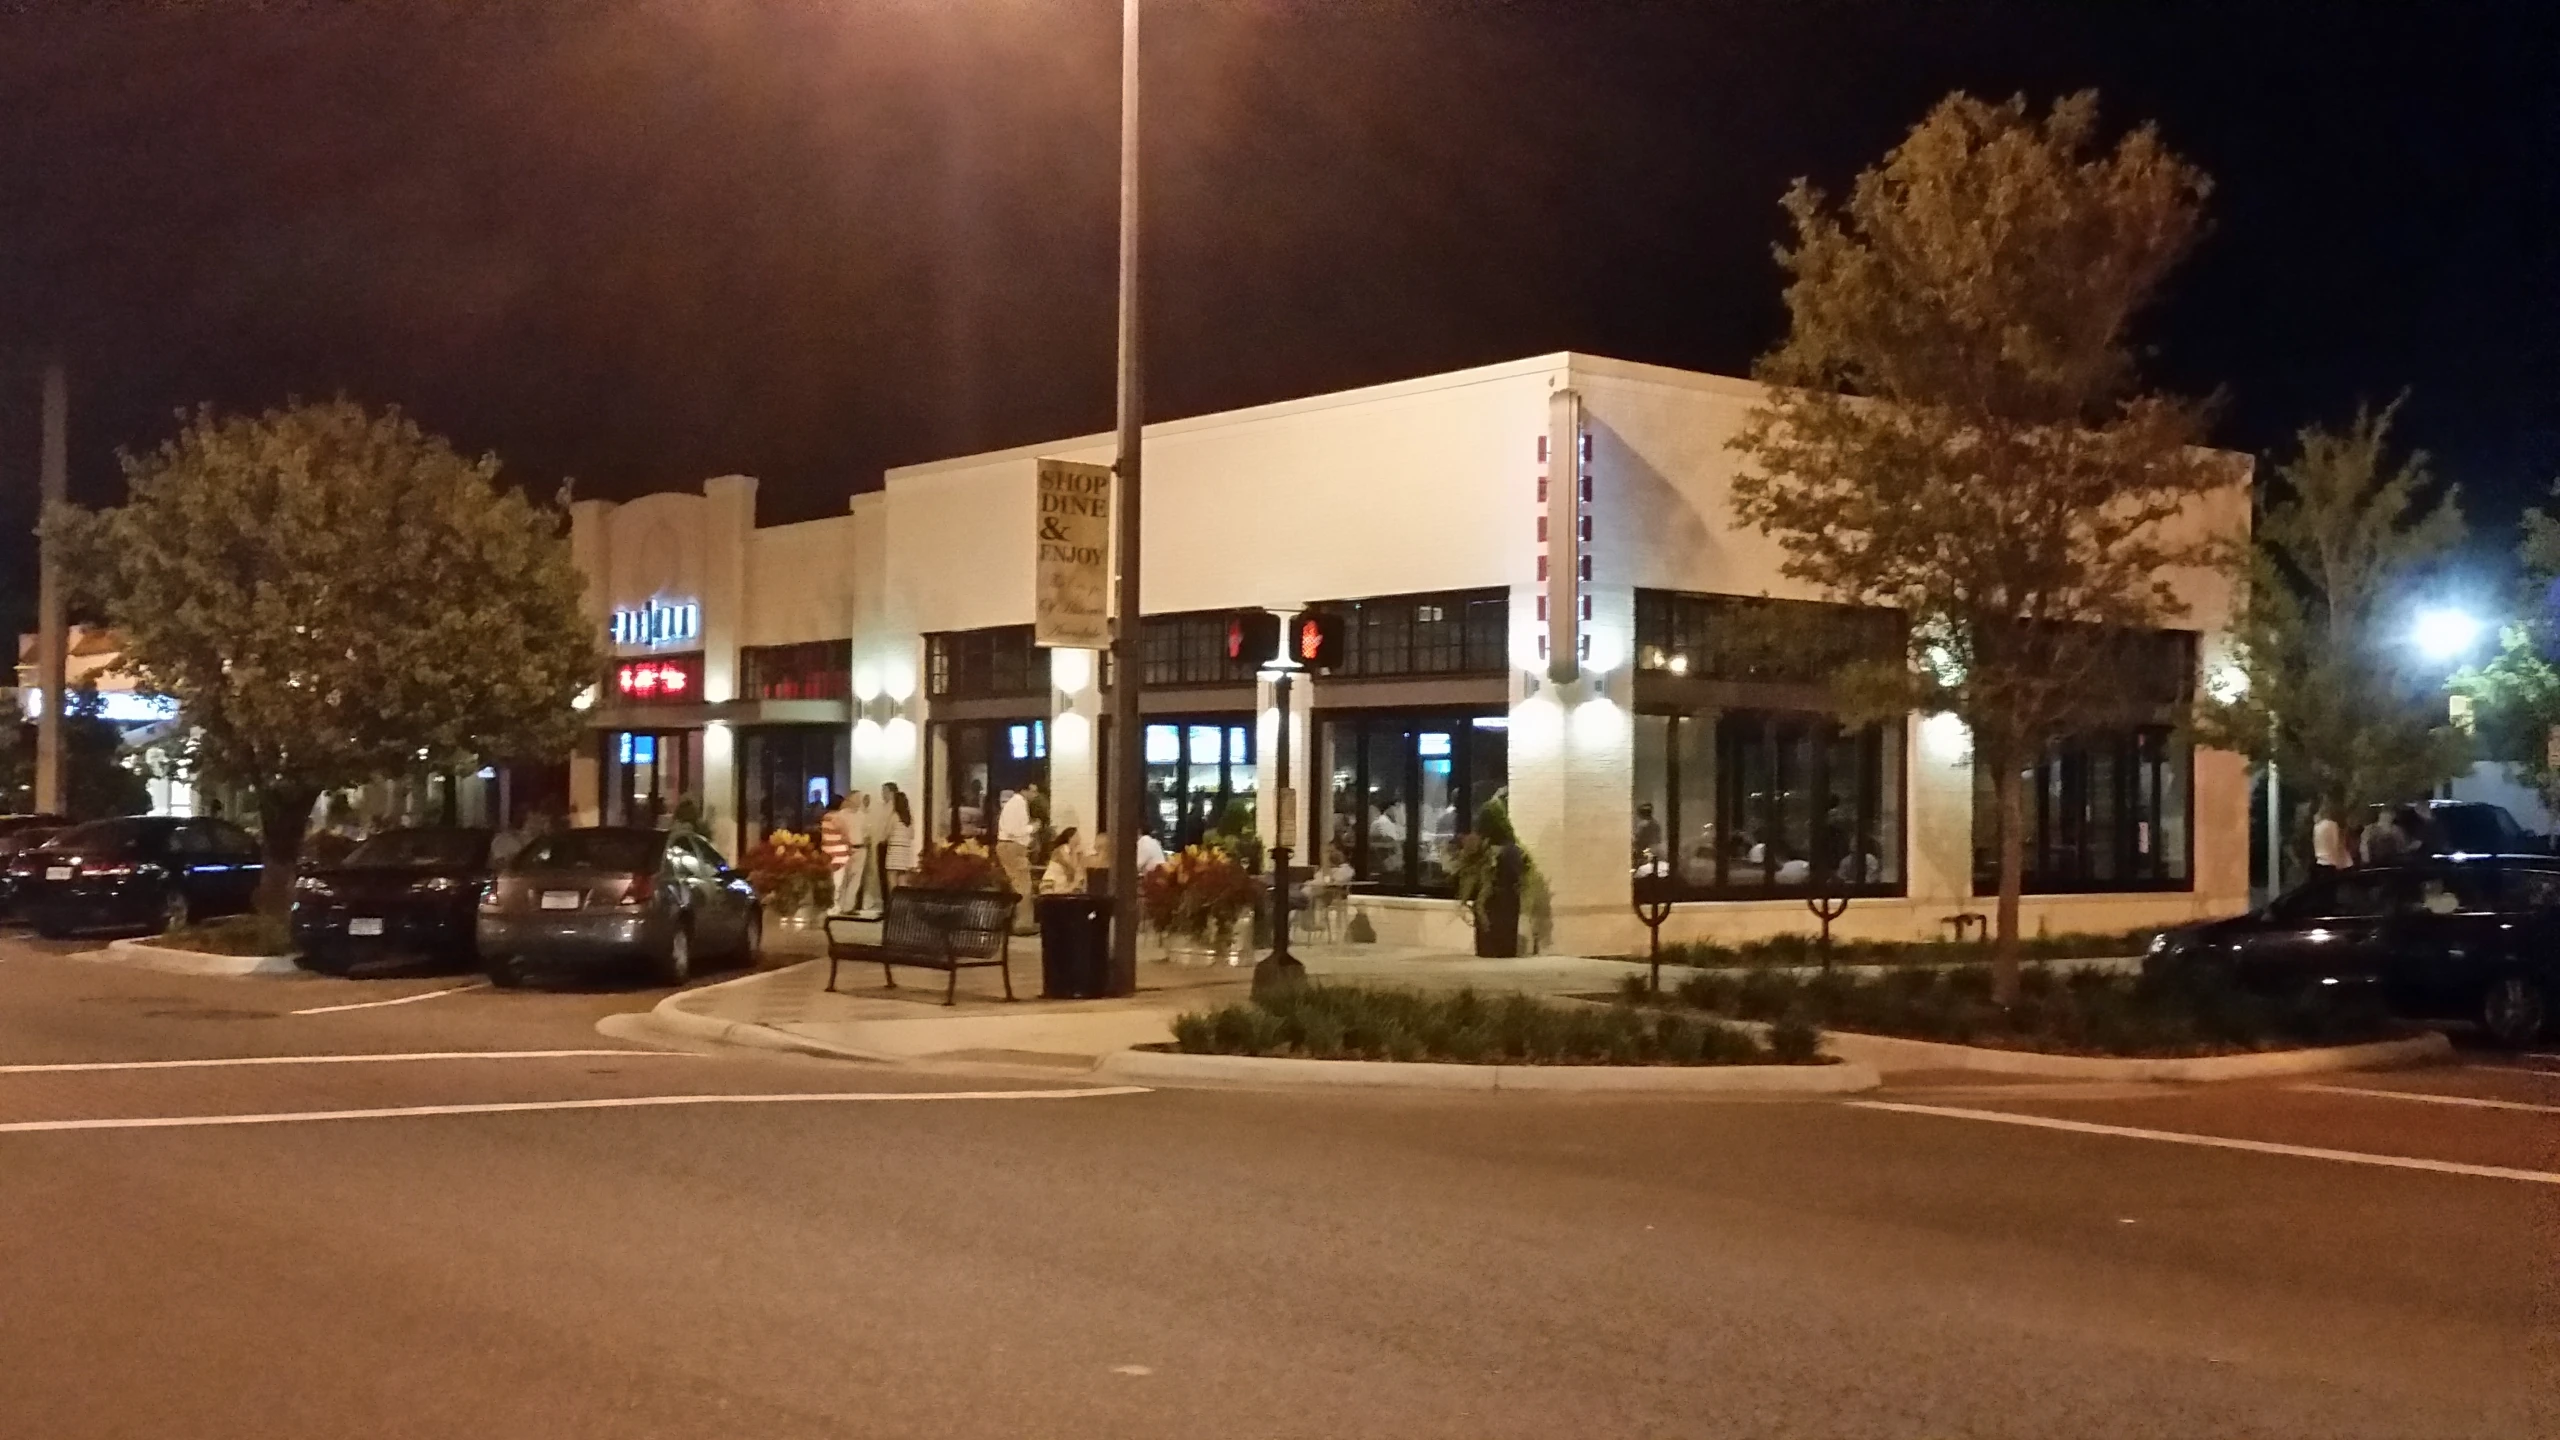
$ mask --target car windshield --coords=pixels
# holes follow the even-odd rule
[[[349,854],[343,863],[346,868],[469,868],[483,863],[489,838],[486,832],[466,829],[416,829],[389,831],[367,839]]]
[[[98,856],[142,853],[147,848],[154,829],[132,818],[95,821],[73,826],[55,835],[43,848]]]
[[[522,850],[508,868],[519,871],[541,869],[586,869],[628,873],[655,871],[663,836],[653,832],[632,830],[596,829],[567,832],[534,840]]]

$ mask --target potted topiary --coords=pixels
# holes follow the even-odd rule
[[[1473,924],[1476,956],[1508,959],[1520,954],[1520,926],[1524,883],[1533,868],[1519,843],[1502,800],[1489,798],[1477,812],[1475,829],[1459,840],[1450,863],[1457,897],[1467,909]]]

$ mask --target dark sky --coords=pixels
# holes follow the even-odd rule
[[[1118,0],[676,0],[294,4],[0,0],[0,593],[29,590],[35,348],[59,344],[73,357],[75,493],[113,499],[115,447],[155,442],[180,404],[260,405],[297,393],[397,402],[534,488],[620,496],[734,470],[760,475],[767,522],[831,513],[885,466],[1107,427],[1110,408]],[[2560,472],[2560,59],[2550,4],[1915,0],[1147,0],[1150,414],[1174,417],[1565,348],[1737,374],[1777,336],[1777,196],[1797,174],[1840,188],[1949,89],[2043,97],[2094,85],[2111,120],[2150,119],[2217,180],[2213,233],[2150,328],[2162,382],[2229,394],[2220,442],[2265,451],[2303,423],[2411,388],[2406,428],[2499,524]]]

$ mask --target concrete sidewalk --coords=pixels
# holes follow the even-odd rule
[[[1249,992],[1251,967],[1140,961],[1137,994],[1110,1000],[1042,1001],[1038,938],[1016,937],[1010,970],[1017,1002],[1004,1002],[1002,982],[991,970],[962,971],[956,1006],[943,1006],[944,976],[926,970],[900,970],[897,988],[884,986],[878,966],[844,966],[838,992],[826,991],[827,964],[818,959],[672,995],[646,1017],[626,1017],[667,1038],[752,1046],[884,1061],[939,1060],[1018,1063],[1084,1069],[1107,1053],[1170,1040],[1173,1017],[1242,1000]],[[1303,945],[1295,951],[1314,979],[1445,990],[1466,986],[1547,994],[1604,992],[1643,967],[1623,961],[1558,955],[1491,960],[1415,947],[1374,944]]]

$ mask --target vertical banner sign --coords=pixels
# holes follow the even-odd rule
[[[1557,683],[1570,683],[1579,677],[1582,654],[1583,579],[1586,568],[1584,538],[1583,415],[1578,393],[1568,387],[1552,392],[1546,449],[1547,471],[1541,525],[1546,543],[1546,643],[1549,679]]]
[[[1109,645],[1110,557],[1112,522],[1113,471],[1109,465],[1042,459],[1037,464],[1035,607],[1035,641],[1036,645],[1103,650]]]

